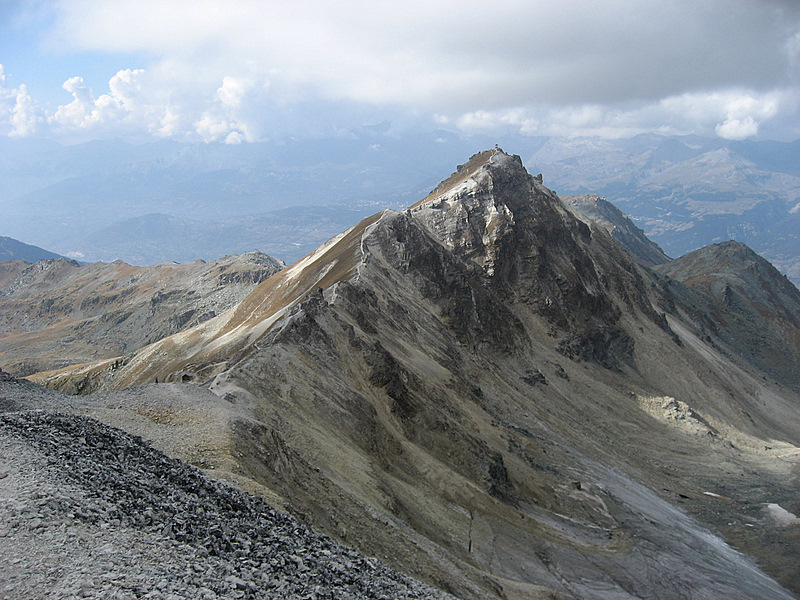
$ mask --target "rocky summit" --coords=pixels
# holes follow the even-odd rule
[[[635,256],[610,234],[608,224],[562,200],[526,171],[519,158],[495,148],[475,155],[422,200],[403,211],[385,211],[367,219],[261,283],[231,310],[126,355],[34,375],[30,379],[60,390],[94,392],[79,398],[47,391],[48,402],[73,415],[89,416],[149,439],[154,446],[252,492],[327,535],[460,599],[611,598],[796,598],[800,590],[800,502],[800,396],[786,368],[766,369],[768,354],[738,344],[758,316],[771,325],[769,342],[795,353],[800,346],[800,295],[766,270],[724,285],[723,276],[693,278],[691,260],[670,274],[660,255]],[[269,597],[252,571],[256,594]],[[30,406],[22,393],[15,407]]]

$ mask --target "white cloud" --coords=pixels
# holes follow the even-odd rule
[[[702,126],[705,131],[713,124],[713,131],[721,137],[728,139],[744,139],[758,134],[760,124],[773,118],[778,115],[782,106],[787,107],[787,112],[796,110],[797,91],[788,89],[761,93],[752,91],[736,90],[721,92],[687,94],[663,100],[661,104],[673,122],[684,121],[685,126]]]
[[[108,102],[117,104],[122,108],[130,112],[137,110],[137,101],[143,93],[143,86],[140,79],[144,72],[143,68],[134,70],[127,69],[120,71],[110,79],[109,84],[110,93]]]
[[[247,83],[239,79],[229,76],[225,76],[221,85],[217,90],[217,96],[222,104],[237,109],[240,105],[248,87]]]
[[[230,122],[222,118],[215,118],[213,115],[206,113],[194,124],[196,132],[207,142],[216,141],[221,138],[226,137],[231,133],[232,126]]]
[[[738,140],[742,140],[757,135],[759,126],[757,122],[751,117],[746,117],[743,119],[728,119],[722,123],[718,124],[715,129],[718,136],[725,139]]]
[[[0,63],[0,126],[5,130],[6,134],[12,137],[25,137],[35,133],[40,119],[36,106],[29,93],[26,85],[22,84],[15,89],[8,87],[3,65]]]
[[[757,135],[759,130],[759,122],[774,117],[778,111],[778,101],[772,97],[757,98],[749,94],[742,94],[728,102],[725,107],[726,117],[724,121],[716,125],[715,132],[721,137],[726,139],[741,140]]]
[[[6,78],[2,64],[0,64],[0,126],[5,127],[10,118],[10,116],[13,106],[12,98],[16,95],[6,86]]]
[[[0,100],[6,105],[11,98],[15,96],[15,92],[8,87],[7,82],[7,78],[5,74],[3,64],[0,64]],[[9,106],[4,106],[5,110],[9,110]]]
[[[181,132],[181,116],[170,106],[164,108],[163,113],[155,123],[151,123],[148,127],[150,132],[159,137],[163,137],[167,138],[174,137],[178,137]]]
[[[439,123],[467,131],[507,129],[533,134],[596,132],[615,136],[650,130],[753,136],[768,120],[791,119],[797,128],[798,111],[791,102],[778,102],[770,112],[763,100],[796,88],[800,50],[800,4],[778,0],[706,0],[700,3],[687,0],[575,0],[559,4],[544,0],[498,0],[490,5],[478,0],[341,1],[301,0],[289,4],[246,0],[165,0],[142,7],[131,0],[61,0],[53,5],[53,26],[45,36],[45,47],[62,54],[131,53],[149,57],[144,69],[123,69],[111,78],[107,92],[95,98],[79,74],[64,83],[73,100],[50,114],[49,124],[58,131],[99,134],[113,127],[165,137],[235,142],[260,139],[286,131],[325,127],[325,117],[344,119],[327,125],[331,129],[347,129],[370,106],[391,114],[432,114]]]
[[[777,116],[785,106],[787,112],[796,111],[800,92],[793,90],[783,90],[761,94],[752,91],[730,90],[725,92],[695,93],[669,97],[656,102],[612,105],[591,104],[557,107],[544,105],[519,107],[495,111],[475,111],[452,118],[439,114],[436,119],[440,124],[471,132],[512,131],[525,134],[574,137],[581,136],[598,136],[610,138],[628,137],[645,132],[654,132],[666,135],[696,133],[703,135],[716,135],[729,139],[743,139],[757,135],[761,124]]]
[[[117,135],[147,131],[161,137],[179,137],[184,133],[185,119],[181,116],[182,108],[175,105],[170,90],[162,87],[142,69],[125,69],[117,72],[109,81],[109,91],[97,97],[80,76],[70,77],[63,85],[63,89],[72,95],[72,101],[58,107],[47,119],[54,132],[65,136],[96,135],[111,133]]]
[[[33,100],[28,93],[26,85],[22,83],[17,90],[15,102],[12,112],[10,121],[12,128],[9,135],[13,137],[26,137],[35,133],[39,120]]]
[[[241,133],[237,131],[232,131],[227,135],[225,139],[225,143],[229,145],[236,145],[241,143],[246,140]]]
[[[92,121],[92,115],[95,105],[95,100],[91,90],[86,86],[82,77],[74,76],[63,83],[62,88],[72,95],[73,99],[70,103],[60,106],[50,118],[50,122],[62,128],[69,129],[78,129],[88,127]]]

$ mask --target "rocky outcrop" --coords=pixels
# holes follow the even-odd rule
[[[579,218],[588,223],[594,223],[605,229],[642,265],[650,266],[663,264],[671,260],[657,244],[650,240],[641,229],[636,226],[623,212],[605,199],[595,194],[584,194],[575,196],[563,196],[562,199],[566,206]]]

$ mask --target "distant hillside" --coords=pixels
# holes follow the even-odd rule
[[[90,261],[119,259],[133,264],[213,258],[258,248],[289,263],[319,245],[325,238],[384,208],[400,209],[425,196],[451,166],[482,147],[502,146],[515,149],[532,173],[543,173],[545,184],[561,196],[596,194],[617,206],[669,256],[680,256],[706,245],[732,240],[744,242],[800,285],[800,142],[734,141],[694,136],[639,135],[629,139],[554,138],[508,135],[490,139],[479,136],[459,136],[441,129],[414,138],[385,136],[378,129],[367,127],[337,138],[232,146],[161,141],[140,146],[112,140],[70,146],[0,138],[0,207],[4,220],[4,233],[68,255],[79,251]]]
[[[272,212],[207,221],[156,213],[116,222],[95,232],[87,237],[83,252],[99,260],[109,261],[121,257],[132,264],[147,265],[168,261],[184,262],[198,259],[209,260],[231,253],[241,254],[258,247],[271,256],[279,257],[288,264],[310,252],[328,239],[382,207],[373,203],[361,206],[341,205],[295,207]]]
[[[20,260],[31,263],[41,260],[64,258],[57,254],[43,249],[37,246],[26,244],[10,237],[0,236],[0,262],[7,260]]]
[[[800,143],[737,141],[703,138],[696,136],[666,137],[647,134],[621,140],[552,138],[526,157],[526,165],[545,174],[545,183],[562,195],[597,194],[606,198],[627,214],[656,243],[670,256],[679,256],[707,245],[732,240],[746,243],[800,285]]]
[[[18,261],[0,263],[0,362],[6,370],[17,375],[120,355],[210,319],[237,304],[259,283],[281,269],[282,263],[258,251],[245,254],[227,256],[211,262],[164,263],[146,267],[137,267],[118,261],[80,266],[64,259],[40,261],[34,264]]]

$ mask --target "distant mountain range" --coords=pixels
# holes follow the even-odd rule
[[[366,128],[332,139],[246,144],[238,146],[180,144],[169,141],[135,145],[112,139],[64,148],[54,143],[17,139],[0,139],[0,209],[4,213],[3,233],[84,261],[119,259],[138,264],[199,259],[213,260],[222,255],[259,249],[290,264],[345,227],[382,208],[402,208],[431,190],[440,174],[480,147],[492,147],[497,141],[521,155],[531,172],[542,172],[545,183],[562,195],[597,194],[620,208],[673,258],[712,243],[734,240],[746,243],[800,284],[800,142],[784,143],[643,135],[624,140],[546,138],[517,136],[489,139],[481,136],[461,137],[442,130],[414,138],[392,138],[379,131]]]
[[[550,139],[526,159],[529,167],[545,173],[545,182],[563,195],[595,193],[609,200],[625,212],[670,256],[676,257],[709,244],[733,240],[746,243],[796,282],[800,284],[800,143],[733,141],[700,138],[695,136],[673,137],[643,135],[627,140]]]
[[[237,304],[259,283],[284,267],[282,263],[258,251],[237,256],[227,256],[212,262],[194,261],[181,264],[165,263],[144,267],[132,266],[119,261],[81,266],[64,258],[41,260],[32,264],[18,260],[0,261],[0,361],[6,369],[22,375],[123,354],[212,318]]]

